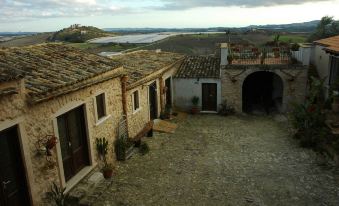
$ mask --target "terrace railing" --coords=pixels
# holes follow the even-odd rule
[[[254,48],[230,48],[228,56],[228,60],[230,64],[239,65],[248,65],[269,64],[287,64],[291,63],[291,53],[289,49],[290,48],[280,47],[270,47],[256,48],[252,47]]]

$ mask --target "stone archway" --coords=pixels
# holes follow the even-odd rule
[[[272,72],[266,71],[258,71],[248,75],[245,79],[242,86],[242,108],[243,112],[250,113],[259,113],[268,114],[274,112],[282,112],[283,108],[283,103],[284,87],[282,78],[278,75]]]

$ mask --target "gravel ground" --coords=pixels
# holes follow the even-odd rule
[[[118,165],[117,174],[114,178],[110,187],[104,191],[97,201],[97,206],[110,205],[212,205],[232,205],[236,206],[249,205],[261,205],[272,206],[276,205],[301,206],[339,205],[339,174],[336,169],[320,164],[322,163],[314,152],[308,149],[300,148],[289,133],[285,122],[277,121],[282,118],[245,116],[224,117],[213,115],[198,115],[196,116],[189,116],[187,120],[181,122],[175,134],[165,134],[155,133],[154,137],[146,139],[150,147],[150,153],[144,156],[137,154],[127,161]]]

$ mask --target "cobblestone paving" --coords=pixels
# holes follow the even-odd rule
[[[162,134],[156,133],[153,138],[146,139],[151,149],[150,153],[144,156],[135,155],[125,163],[119,163],[118,173],[114,178],[110,187],[104,191],[95,204],[99,206],[110,205],[221,205],[247,206],[258,205],[273,206],[277,205],[296,206],[302,206],[339,205],[339,183],[338,173],[332,168],[321,166],[319,159],[313,151],[299,147],[294,139],[290,136],[285,122],[279,122],[270,117],[237,116],[229,117],[224,117],[213,115],[190,116],[186,121],[181,122],[175,134]]]

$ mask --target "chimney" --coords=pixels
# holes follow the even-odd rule
[[[228,65],[228,59],[227,61],[228,51],[229,53],[228,48],[228,44],[226,43],[221,43],[220,48],[220,59],[221,57],[220,64],[221,66],[225,66]]]

